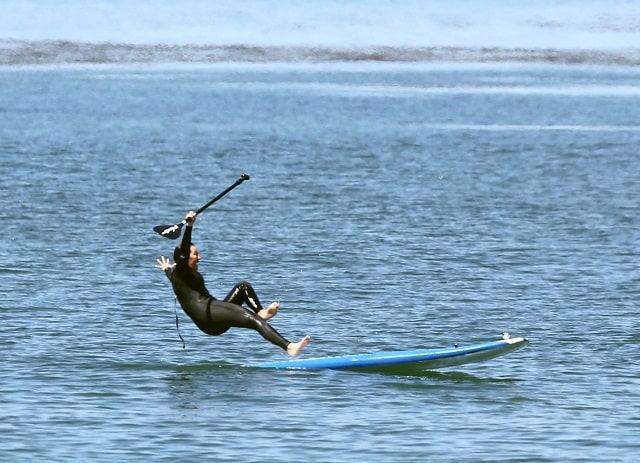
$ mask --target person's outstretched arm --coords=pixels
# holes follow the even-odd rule
[[[171,264],[171,260],[164,256],[162,256],[156,260],[157,264],[155,267],[160,269],[160,270],[165,272],[165,273],[169,278],[171,277],[171,273],[173,270],[175,266],[175,264]]]

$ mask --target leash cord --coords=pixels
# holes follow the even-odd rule
[[[176,329],[179,337],[183,345],[183,349],[187,348],[186,347],[186,344],[183,337],[180,332],[179,325],[179,320],[177,310],[177,296],[174,300],[174,309],[175,319]]]

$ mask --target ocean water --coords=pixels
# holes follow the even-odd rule
[[[526,3],[510,0],[465,0],[445,3],[435,0],[310,0],[303,2],[292,0],[205,1],[107,0],[88,2],[81,0],[0,0],[0,65],[79,63],[261,62],[426,61],[503,61],[640,65],[640,4],[631,0],[609,2],[598,0],[538,0]]]
[[[445,5],[433,1],[209,2],[0,0],[0,218],[4,227],[0,243],[0,345],[0,461],[87,461],[352,462],[638,462],[640,331],[637,313],[640,297],[640,67],[640,11],[635,2],[563,1],[510,2],[466,1]],[[154,267],[157,256],[171,254],[176,243],[154,234],[153,226],[176,222],[232,184],[244,172],[252,177],[200,215],[193,235],[203,257],[200,268],[212,293],[221,298],[240,278],[251,281],[265,304],[278,299],[282,307],[272,324],[289,339],[313,336],[302,357],[450,346],[499,339],[504,331],[530,339],[528,347],[492,361],[410,376],[324,371],[266,371],[250,365],[287,357],[252,331],[234,330],[215,338],[199,332],[175,304],[168,279]]]
[[[306,461],[571,462],[630,462],[638,460],[640,334],[638,325],[640,217],[640,95],[637,68],[478,64],[371,64],[311,65],[291,64],[265,65],[7,67],[0,71],[1,276],[0,459],[8,461]],[[526,348],[502,358],[413,377],[333,371],[303,372],[264,371],[247,366],[287,356],[251,331],[236,330],[219,337],[205,336],[177,307],[185,349],[176,332],[174,302],[168,280],[153,266],[158,255],[171,255],[175,243],[152,233],[155,225],[176,222],[233,183],[244,172],[252,177],[200,215],[193,236],[203,255],[200,267],[212,292],[220,298],[239,279],[251,280],[265,303],[279,299],[282,308],[272,324],[287,337],[313,336],[302,357],[443,346],[498,339],[504,330],[532,341]]]
[[[525,3],[512,0],[464,0],[446,3],[434,0],[311,0],[304,2],[293,0],[220,0],[213,2],[202,0],[186,0],[179,2],[160,0],[105,0],[90,3],[79,0],[1,0],[0,8],[0,37],[27,40],[57,40],[146,44],[289,45],[328,45],[338,47],[377,45],[384,46],[507,47],[569,49],[637,49],[640,32],[640,6],[633,0],[606,1],[600,0],[537,0]]]

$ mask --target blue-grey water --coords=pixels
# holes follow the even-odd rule
[[[637,312],[640,299],[640,70],[636,68],[511,65],[226,65],[219,66],[7,68],[0,70],[0,218],[2,222],[0,327],[0,461],[314,462],[632,462],[640,459],[640,329]],[[154,225],[177,222],[235,181],[244,172],[252,177],[200,216],[193,237],[203,256],[200,267],[213,294],[222,297],[239,278],[251,281],[265,303],[279,299],[282,308],[272,324],[287,337],[313,336],[302,357],[442,346],[498,339],[504,331],[531,339],[531,345],[506,357],[413,377],[333,371],[295,372],[261,370],[246,366],[287,356],[251,331],[235,330],[217,338],[202,334],[178,308],[184,350],[175,327],[174,303],[169,281],[153,266],[158,255],[171,255],[175,243],[151,232]]]

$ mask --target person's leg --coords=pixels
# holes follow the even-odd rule
[[[223,301],[242,306],[245,303],[256,313],[263,309],[258,297],[251,284],[246,281],[241,281],[235,285],[223,300]]]
[[[216,320],[217,323],[222,323],[232,327],[252,329],[259,332],[266,340],[286,350],[289,342],[263,319],[250,311],[239,305],[225,301],[212,301],[209,306],[209,317]]]
[[[256,314],[265,320],[272,318],[277,312],[279,308],[279,302],[272,302],[266,309],[263,308],[256,293],[251,284],[246,281],[241,281],[232,288],[232,289],[223,300],[241,306],[246,303]]]
[[[302,338],[299,342],[291,343],[281,335],[270,325],[265,320],[248,310],[238,305],[224,301],[210,301],[208,309],[208,317],[218,323],[222,323],[228,326],[242,328],[252,329],[260,333],[265,339],[287,351],[288,354],[293,357],[297,356],[304,347],[311,341],[309,336]]]

